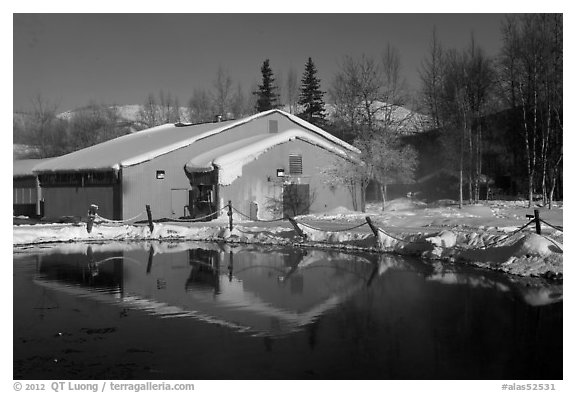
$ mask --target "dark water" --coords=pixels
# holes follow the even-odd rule
[[[14,379],[445,379],[562,379],[562,287],[528,279],[512,279],[497,273],[388,256],[272,247],[255,247],[194,243],[137,243],[131,244],[73,244],[14,251]]]

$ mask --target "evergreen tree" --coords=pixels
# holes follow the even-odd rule
[[[317,70],[310,56],[305,66],[304,74],[301,82],[300,95],[298,103],[304,110],[298,114],[299,117],[317,126],[323,126],[325,122],[324,104],[323,97],[324,93],[320,89],[320,79],[316,76]]]
[[[265,59],[261,68],[262,78],[262,84],[257,86],[259,90],[252,93],[258,97],[256,104],[256,112],[262,112],[279,107],[278,102],[277,86],[274,85],[275,79],[274,79],[272,70],[269,64],[269,59]]]

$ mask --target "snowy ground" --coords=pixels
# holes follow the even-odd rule
[[[534,276],[561,279],[563,272],[563,211],[561,202],[550,209],[540,207],[540,217],[549,224],[542,223],[542,235],[536,235],[534,223],[522,229],[531,220],[525,216],[533,213],[534,207],[528,209],[525,201],[492,201],[479,205],[472,205],[459,209],[453,201],[441,201],[429,204],[402,198],[388,202],[384,211],[379,204],[369,204],[366,213],[355,212],[340,208],[328,213],[301,216],[296,219],[305,237],[300,237],[289,222],[256,222],[243,220],[234,214],[234,226],[231,232],[228,227],[228,217],[224,215],[211,222],[190,223],[184,222],[156,223],[152,232],[143,224],[133,225],[105,222],[96,223],[89,235],[85,223],[65,224],[13,225],[13,244],[17,253],[34,247],[38,244],[56,242],[99,242],[111,240],[194,240],[293,245],[304,247],[316,247],[366,250],[416,256],[426,259],[470,264],[522,276]],[[366,222],[367,215],[379,231],[376,237]]]

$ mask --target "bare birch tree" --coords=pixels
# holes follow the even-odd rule
[[[438,40],[435,26],[432,32],[432,39],[429,50],[429,56],[423,60],[419,73],[422,86],[422,94],[425,108],[432,118],[434,127],[439,129],[442,125],[441,108],[441,91],[443,83],[444,69],[444,52],[440,42]]]
[[[188,103],[188,107],[190,119],[191,123],[198,123],[211,121],[213,120],[214,112],[212,101],[208,93],[203,89],[194,89],[193,94]]]
[[[216,78],[213,83],[213,86],[215,90],[214,99],[214,105],[216,110],[218,114],[226,118],[231,111],[232,89],[233,82],[229,74],[220,66],[219,67],[217,73]]]
[[[286,80],[286,96],[287,104],[289,108],[289,112],[292,114],[296,114],[297,110],[297,105],[299,94],[298,79],[296,71],[293,67],[290,67]]]
[[[540,181],[539,188],[545,203],[553,198],[563,154],[562,143],[563,120],[561,107],[563,102],[562,93],[562,14],[527,14],[519,16],[508,16],[502,26],[502,31],[504,44],[500,56],[500,81],[503,88],[503,96],[512,107],[520,112],[520,123],[517,128],[523,140],[525,160],[527,190],[529,207],[533,202],[539,176]]]
[[[416,153],[401,142],[400,137],[411,120],[411,115],[397,116],[398,107],[406,103],[408,96],[406,86],[401,74],[400,58],[397,51],[388,44],[380,59],[371,58],[364,55],[357,59],[348,56],[344,58],[330,91],[335,108],[335,116],[342,126],[347,127],[354,133],[354,145],[360,149],[363,165],[350,173],[356,174],[362,187],[362,199],[365,199],[366,178],[378,182],[384,207],[387,199],[386,190],[389,183],[410,181],[416,168]]]

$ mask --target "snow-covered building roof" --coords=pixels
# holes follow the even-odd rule
[[[25,159],[21,160],[13,160],[13,177],[19,177],[34,176],[34,170],[37,165],[47,160],[45,159]]]
[[[35,168],[35,172],[46,172],[118,169],[142,163],[175,150],[188,146],[196,141],[247,123],[255,119],[274,113],[278,113],[288,118],[295,123],[332,142],[347,151],[358,152],[356,148],[337,138],[323,130],[297,117],[277,109],[259,113],[244,119],[194,125],[168,124],[159,126],[117,138],[74,152],[48,160]]]
[[[270,149],[281,144],[297,139],[314,145],[351,160],[356,160],[356,158],[350,155],[342,146],[331,143],[325,139],[303,131],[298,129],[293,129],[276,134],[266,134],[254,136],[230,143],[197,156],[190,160],[185,166],[186,171],[190,173],[195,172],[208,172],[218,167],[219,171],[219,184],[226,185],[230,184],[237,178],[241,176],[243,166],[253,161]]]

